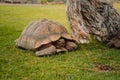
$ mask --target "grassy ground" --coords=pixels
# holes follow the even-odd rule
[[[114,7],[118,10],[119,13],[120,11],[120,3],[114,3]]]
[[[48,57],[37,57],[30,51],[26,51],[15,48],[15,44],[14,40],[19,37],[26,24],[27,24],[31,21],[40,18],[47,18],[52,20],[57,21],[66,26],[67,30],[70,31],[70,30],[67,23],[65,11],[65,6],[63,5],[45,5],[41,6],[37,5],[31,6],[19,5],[0,5],[0,80],[120,80],[120,50],[114,49],[110,49],[106,47],[102,44],[100,44],[96,42],[91,43],[87,45],[80,45],[78,49],[75,51],[63,54],[60,54]],[[101,71],[97,70],[94,68],[96,64],[105,65],[114,68],[114,71],[109,72],[105,71]],[[116,2],[115,6],[118,10],[120,13],[120,7]]]

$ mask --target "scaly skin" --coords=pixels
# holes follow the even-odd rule
[[[55,54],[57,50],[55,46],[53,45],[50,46],[42,50],[38,51],[36,51],[35,55],[36,53],[36,56],[40,57],[50,55]]]
[[[57,52],[57,53],[64,52],[65,52],[76,49],[77,47],[77,46],[74,42],[70,41],[65,41],[65,39],[59,39],[59,40],[52,44],[48,44],[48,46],[46,45],[48,47],[43,47],[43,49],[41,49],[38,51],[36,51],[35,55],[36,53],[36,56],[40,57],[54,54]]]

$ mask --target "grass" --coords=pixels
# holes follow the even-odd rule
[[[118,10],[119,13],[120,11],[120,3],[114,3],[114,7]]]
[[[65,11],[65,5],[35,5],[31,6],[19,5],[0,5],[0,80],[120,80],[120,50],[114,49],[110,49],[104,46],[104,45],[97,42],[94,42],[87,45],[79,45],[79,47],[76,51],[72,51],[64,54],[60,54],[48,57],[36,57],[33,52],[29,51],[26,51],[15,48],[15,44],[14,40],[18,38],[25,26],[27,24],[31,21],[41,18],[47,18],[60,23],[67,27],[66,28],[70,33],[70,30],[67,23]],[[102,64],[110,66],[115,68],[115,72],[102,72],[91,70],[94,66],[96,64]],[[118,10],[120,13],[120,5],[119,7],[117,2],[115,6]]]

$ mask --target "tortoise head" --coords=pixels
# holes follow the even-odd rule
[[[65,39],[61,38],[60,39],[56,41],[54,45],[57,47],[55,48],[59,48],[57,49],[62,48],[65,46]]]

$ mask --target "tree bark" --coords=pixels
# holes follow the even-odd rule
[[[120,14],[114,9],[111,1],[109,0],[67,0],[67,11],[66,9],[68,19],[72,33],[72,37],[79,43],[87,43],[89,41],[89,37],[90,35],[94,38],[101,42],[104,42],[109,43],[112,38],[118,33],[120,33]]]

